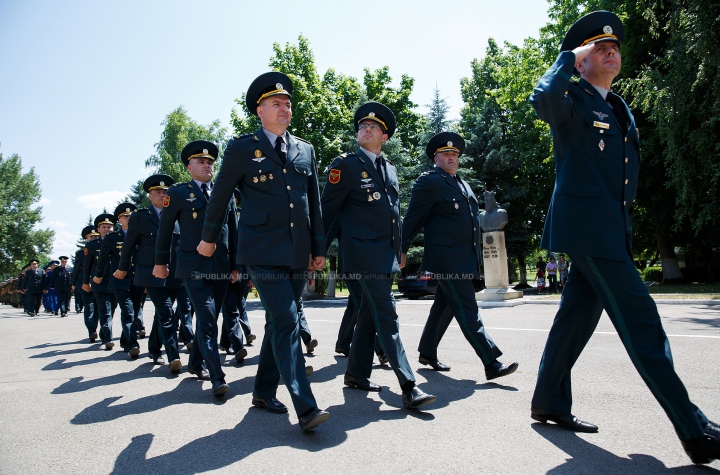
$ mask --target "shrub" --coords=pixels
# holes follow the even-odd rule
[[[658,266],[654,266],[652,267],[648,267],[642,271],[642,277],[643,281],[655,281],[660,282],[663,280],[662,267]]]

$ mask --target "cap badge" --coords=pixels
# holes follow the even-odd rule
[[[377,115],[373,112],[371,112],[367,115],[370,117],[374,117]]]
[[[612,34],[613,32],[611,26],[607,25],[603,27],[603,32],[606,34]]]
[[[131,209],[130,208],[126,208],[126,212],[130,213],[131,211]]]
[[[165,186],[165,182],[163,181],[161,181],[160,184],[160,186]]]
[[[453,146],[453,142],[452,141],[448,141],[447,144],[448,147],[452,147]]]
[[[206,154],[208,154],[208,150],[207,149],[203,149],[203,153]]]
[[[284,88],[282,84],[280,83],[276,83],[276,88],[279,90],[284,90]]]

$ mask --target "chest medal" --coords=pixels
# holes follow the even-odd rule
[[[598,146],[601,151],[603,151],[605,147],[604,141],[601,138],[598,144]]]

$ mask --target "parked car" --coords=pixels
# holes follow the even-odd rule
[[[398,280],[398,291],[402,293],[407,299],[414,300],[425,295],[435,295],[439,283],[433,278],[433,274],[429,272],[420,270],[418,264],[410,264],[401,270]]]

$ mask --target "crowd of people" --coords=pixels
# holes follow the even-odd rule
[[[370,101],[358,107],[353,120],[358,147],[331,161],[321,195],[314,145],[287,132],[292,116],[292,80],[280,72],[266,72],[253,81],[246,94],[247,109],[263,123],[256,132],[232,138],[225,149],[222,168],[215,174],[218,146],[202,139],[187,144],[179,157],[193,179],[177,184],[170,175],[154,174],[143,183],[152,205],[139,210],[131,203],[120,204],[112,214],[101,214],[82,233],[86,245],[77,253],[72,274],[66,269],[67,256],[62,256],[47,288],[58,291],[59,311],[66,316],[70,293],[80,288],[89,340],[108,352],[114,348],[112,319],[115,306],[120,307],[121,329],[119,344],[132,361],[140,355],[138,340],[145,332],[141,315],[146,292],[156,308],[147,351],[155,363],[163,364],[163,347],[172,375],[183,371],[178,346],[184,343],[190,351],[186,371],[212,383],[212,394],[220,398],[230,390],[218,355],[222,348],[242,364],[247,353],[244,346],[253,339],[244,307],[249,281],[255,286],[265,310],[265,324],[251,404],[272,413],[286,413],[289,408],[275,397],[281,377],[288,390],[303,432],[328,421],[331,415],[316,405],[301,344],[311,353],[317,346],[304,315],[302,292],[313,271],[323,269],[329,242],[339,239],[339,271],[351,292],[334,351],[349,358],[343,384],[364,391],[382,391],[382,387],[370,380],[375,355],[392,368],[401,390],[403,407],[414,410],[433,404],[438,398],[419,389],[402,342],[392,289],[393,275],[403,267],[413,238],[423,232],[423,268],[433,273],[439,284],[419,346],[419,362],[441,372],[452,369],[438,360],[437,347],[452,317],[483,364],[486,380],[512,375],[519,363],[501,363],[502,351],[486,331],[478,310],[472,278],[478,275],[483,249],[478,198],[457,170],[466,142],[456,132],[441,132],[430,138],[425,151],[434,166],[415,181],[405,217],[400,218],[398,170],[382,153],[383,144],[396,132],[396,117],[385,104]],[[583,17],[568,30],[556,61],[541,78],[530,100],[539,117],[550,125],[555,143],[556,183],[540,247],[569,255],[573,265],[553,257],[542,268],[554,290],[558,277],[563,296],[546,343],[531,404],[531,419],[578,432],[596,433],[599,427],[572,416],[571,370],[605,310],[643,379],[667,414],[693,463],[706,463],[720,456],[720,428],[694,406],[674,369],[669,345],[656,308],[631,260],[632,210],[639,169],[639,139],[632,114],[623,100],[609,90],[620,69],[620,51],[625,29],[617,16],[601,10]],[[22,280],[29,312],[37,315],[45,279],[33,261]],[[218,328],[219,313],[223,313],[222,333]],[[599,229],[597,215],[605,218]]]

